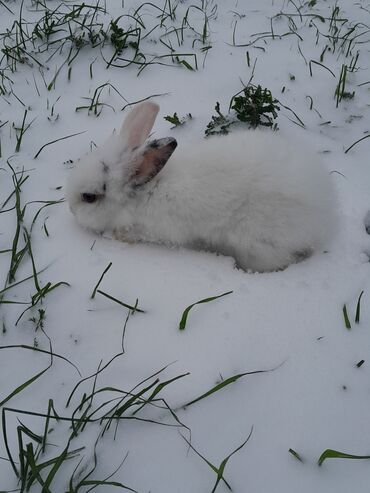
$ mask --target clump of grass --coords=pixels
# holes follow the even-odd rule
[[[126,63],[123,66],[127,63],[128,65],[141,59],[145,59],[145,55],[139,51],[142,29],[145,27],[140,20],[136,19],[136,23],[138,27],[134,27],[130,26],[125,29],[117,24],[123,16],[121,16],[115,20],[110,22],[109,29],[109,38],[114,50],[114,52],[107,64],[107,68],[111,66],[115,60],[122,60]],[[127,58],[123,59],[121,56],[123,52],[127,50],[130,47],[133,51],[131,55],[126,55]]]
[[[37,270],[33,253],[31,241],[31,236],[32,230],[42,210],[61,201],[36,201],[23,204],[21,198],[22,186],[30,176],[25,174],[24,169],[17,172],[8,161],[8,166],[12,174],[13,190],[1,207],[1,213],[15,211],[15,215],[16,225],[11,247],[7,250],[10,254],[10,263],[4,287],[0,292],[0,305],[17,304],[26,306],[19,316],[15,324],[16,326],[25,313],[42,303],[47,295],[55,289],[61,286],[70,286],[67,282],[62,281],[54,284],[48,282],[43,285],[39,278],[39,274],[44,270]],[[36,292],[31,297],[30,301],[8,300],[4,299],[4,293],[12,289],[16,286],[31,279],[33,280]],[[39,203],[43,204],[36,213],[31,221],[31,225],[28,230],[25,223],[26,210],[27,212],[29,204]],[[16,282],[16,276],[20,266],[26,263],[31,264],[32,274],[21,281]],[[40,318],[32,317],[32,321],[35,323],[36,327],[42,329],[45,316],[45,310],[40,308],[38,312]],[[10,200],[15,204],[8,210],[4,209]]]
[[[193,70],[198,69],[197,53],[205,53],[204,64],[207,52],[211,47],[209,40],[211,31],[210,23],[217,15],[217,5],[203,0],[200,5],[180,5],[184,2],[165,0],[161,7],[152,2],[144,2],[134,12],[122,5],[122,15],[115,19],[111,17],[105,7],[95,4],[70,5],[61,1],[58,6],[49,6],[46,1],[37,2],[37,17],[34,22],[25,22],[22,17],[22,4],[19,10],[19,19],[6,29],[6,33],[0,33],[1,49],[6,66],[0,69],[0,94],[8,91],[8,74],[16,72],[19,64],[32,68],[36,63],[42,70],[56,54],[63,51],[67,53],[65,61],[58,70],[48,90],[55,86],[55,80],[64,64],[68,66],[68,80],[71,74],[71,65],[81,52],[93,49],[98,49],[103,60],[107,63],[107,67],[118,67],[137,66],[140,72],[148,66],[154,64],[167,65],[165,61]],[[173,46],[175,42],[180,47],[185,46],[185,53],[177,53]],[[162,49],[152,56],[152,45],[153,41]],[[145,24],[143,20],[142,10],[145,10]],[[157,35],[154,39],[153,32]]]
[[[122,27],[119,27],[118,23],[119,19],[115,19],[117,20],[111,21],[109,29],[110,29],[110,40],[112,44],[115,49],[116,54],[120,55],[127,46],[127,39],[128,35]]]
[[[93,460],[88,462],[88,467],[80,467],[84,457],[85,447],[73,448],[73,435],[66,430],[67,441],[62,450],[54,455],[50,454],[51,445],[48,440],[56,426],[61,427],[63,423],[71,422],[70,418],[58,415],[52,399],[50,398],[46,414],[11,408],[3,408],[2,415],[4,441],[9,460],[15,475],[18,479],[21,492],[29,491],[32,487],[37,487],[45,493],[55,491],[55,480],[59,478],[71,460],[79,459],[68,482],[68,493],[76,493],[84,487],[90,487],[90,491],[97,486],[115,486],[135,493],[137,491],[118,481],[110,481],[122,466],[126,458],[127,454],[115,470],[104,478],[95,477],[99,461],[97,446],[101,436],[100,434],[96,440],[93,452]],[[29,416],[40,419],[44,429],[42,434],[36,432],[19,420],[19,424],[16,429],[19,462],[14,461],[8,442],[7,414],[23,415],[25,417]],[[52,422],[56,423],[54,429],[50,426]],[[45,454],[49,457],[45,461]]]
[[[49,399],[46,413],[6,407],[2,408],[2,434],[8,461],[20,485],[20,491],[28,491],[33,487],[39,488],[46,492],[54,491],[56,480],[66,475],[71,460],[77,463],[69,479],[69,493],[76,493],[84,487],[107,486],[111,485],[134,492],[135,490],[121,482],[110,480],[122,465],[127,455],[115,471],[102,479],[95,477],[100,456],[97,449],[100,440],[114,422],[115,426],[114,437],[121,421],[128,423],[133,420],[170,427],[182,428],[190,432],[189,428],[181,422],[169,405],[160,395],[163,389],[174,382],[188,375],[188,373],[179,375],[167,380],[161,381],[159,376],[169,365],[162,368],[140,382],[128,391],[112,387],[97,387],[97,376],[109,367],[116,358],[125,354],[122,352],[117,354],[104,366],[99,365],[98,370],[90,376],[79,381],[71,393],[67,402],[68,407],[74,395],[77,399],[76,407],[67,415],[62,415],[55,406],[53,400]],[[76,440],[89,425],[99,426],[92,461],[90,451],[85,455],[85,447],[76,447]],[[30,385],[50,368],[54,356],[61,357],[51,351],[22,346],[25,349],[44,352],[50,354],[50,363],[47,368],[27,381],[10,394],[0,405],[3,405]],[[168,420],[151,418],[147,411],[144,417],[139,414],[144,407],[153,409],[156,413],[158,409],[168,412]],[[36,419],[42,432],[36,432],[21,421],[28,416],[32,417],[34,423]],[[55,430],[65,430],[62,440],[55,438]],[[83,383],[84,387],[82,395],[77,396],[76,391]],[[15,433],[16,438],[10,446],[10,433]],[[18,416],[18,423],[13,419],[8,420],[8,416]],[[85,387],[91,384],[91,389]],[[19,456],[19,462],[14,458]]]
[[[71,461],[76,463],[72,473],[68,472],[70,493],[76,493],[84,487],[107,486],[114,486],[134,492],[135,490],[121,482],[110,480],[124,463],[127,453],[117,469],[103,478],[96,476],[100,459],[98,448],[101,438],[109,433],[113,424],[112,440],[116,437],[118,427],[123,420],[128,427],[131,420],[183,430],[189,433],[189,439],[181,435],[188,445],[216,474],[216,480],[211,492],[215,492],[220,482],[231,488],[224,476],[225,469],[231,457],[243,448],[251,437],[253,427],[245,440],[221,461],[219,465],[215,465],[196,450],[191,441],[191,430],[179,418],[176,412],[161,395],[164,389],[186,377],[189,373],[178,374],[166,380],[162,379],[161,375],[170,366],[167,365],[140,381],[137,385],[127,390],[110,386],[98,386],[98,377],[119,357],[125,354],[124,347],[105,364],[100,363],[96,372],[78,381],[71,392],[66,403],[66,409],[75,401],[73,409],[66,415],[62,415],[54,405],[53,399],[49,399],[46,413],[3,406],[11,399],[25,390],[48,371],[52,365],[54,358],[62,359],[74,367],[81,376],[77,367],[67,359],[53,352],[50,340],[48,350],[27,346],[4,346],[0,349],[26,349],[50,355],[50,362],[48,366],[19,386],[0,403],[2,407],[2,434],[7,458],[20,487],[20,491],[28,491],[32,488],[39,488],[46,492],[54,490],[56,481],[66,476]],[[98,434],[92,454],[83,447],[76,446],[77,440],[88,427],[90,432],[92,427],[98,427]],[[208,392],[187,404],[190,405],[214,393],[244,376],[265,372],[271,370],[261,370],[242,374],[226,379]],[[33,424],[37,420],[39,431],[35,431],[23,420],[31,416]],[[110,268],[109,263],[96,285],[96,292],[101,281]],[[45,318],[39,309],[39,319],[32,320],[37,324]],[[123,338],[129,316],[128,314],[122,336]],[[15,435],[15,440],[10,440],[11,434]],[[158,419],[158,411],[163,415]],[[12,418],[18,417],[18,422]]]
[[[114,111],[114,107],[109,104],[105,103],[100,100],[103,90],[107,89],[109,93],[111,89],[119,95],[122,99],[126,101],[119,91],[113,85],[108,82],[100,85],[95,89],[91,98],[86,97],[82,98],[89,101],[89,105],[81,106],[76,107],[75,111],[78,112],[78,111],[87,109],[89,115],[91,113],[98,117],[101,113],[104,107],[108,107]]]
[[[360,323],[361,311],[361,300],[364,293],[362,290],[358,298],[356,306],[355,319],[355,323],[358,324]],[[343,307],[343,315],[345,326],[349,331],[352,327],[346,304],[344,304]]]
[[[25,247],[29,256],[31,260],[33,275],[33,279],[36,291],[36,293],[31,296],[31,300],[28,307],[20,314],[15,324],[16,326],[25,313],[43,301],[46,296],[55,289],[61,286],[70,286],[69,282],[61,281],[54,284],[48,282],[42,286],[38,277],[38,273],[35,264],[31,243],[31,239],[30,235],[24,226],[24,239]],[[44,315],[44,311],[42,310],[42,315]]]
[[[336,100],[336,107],[338,107],[339,103],[343,100],[348,100],[353,99],[355,95],[355,91],[350,92],[346,90],[347,77],[347,73],[348,69],[347,65],[343,64],[341,70],[340,74],[339,81],[336,87],[334,96]]]
[[[21,202],[21,188],[24,183],[29,177],[29,175],[25,175],[23,169],[20,173],[15,171],[8,161],[8,165],[12,173],[12,178],[14,189],[8,198],[3,204],[3,208],[14,194],[15,201],[14,208],[16,212],[16,227],[12,244],[12,251],[10,265],[6,284],[10,284],[14,282],[17,270],[27,250],[27,244],[20,248],[19,245],[21,237],[21,233],[26,207]]]

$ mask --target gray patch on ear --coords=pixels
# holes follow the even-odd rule
[[[171,137],[167,138],[157,139],[147,143],[142,151],[142,154],[139,156],[140,160],[136,171],[131,180],[131,184],[134,188],[142,186],[158,174],[165,165],[171,156],[177,146],[177,142],[174,138]]]
[[[171,152],[172,153],[177,146],[177,140],[171,137],[166,137],[168,138],[156,139],[154,140],[149,142],[147,146],[149,148],[156,149],[160,149],[166,146],[168,146]]]
[[[155,158],[156,162],[156,169],[151,176],[148,177],[148,181],[159,172],[165,165],[177,146],[177,141],[171,137],[167,138],[157,139],[153,141],[149,142],[144,153],[144,155],[148,153],[154,149],[159,152],[157,153],[160,155]]]

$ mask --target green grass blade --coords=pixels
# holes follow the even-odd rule
[[[130,309],[132,312],[136,312],[145,313],[145,311],[134,306],[130,305],[127,304],[119,300],[104,292],[100,290],[97,290],[98,293],[115,302],[126,308]]]
[[[370,459],[370,455],[361,456],[359,455],[353,455],[330,449],[326,449],[321,455],[318,460],[318,465],[321,466],[326,459],[338,458],[345,459],[350,459],[359,460]]]
[[[30,350],[46,354],[48,354],[53,357],[55,357],[61,359],[65,361],[75,368],[79,375],[82,376],[77,366],[65,357],[56,353],[38,348],[33,346],[23,345],[7,345],[3,346],[0,346],[0,350],[5,349],[9,349],[18,348]]]
[[[85,133],[85,131],[81,132],[80,132],[68,135],[55,140],[49,142],[45,144],[40,148],[36,154],[35,153],[34,159],[37,159],[38,157],[44,149],[48,146],[60,141],[65,140],[72,137]]]
[[[22,280],[7,286],[7,287],[3,288],[5,289],[0,290],[0,295],[1,295],[8,290],[18,285],[31,279],[33,279],[34,275],[30,275]],[[42,272],[47,269],[43,269],[39,271],[38,270],[37,275],[42,273]]]
[[[188,315],[191,309],[195,306],[199,304],[207,303],[215,300],[230,294],[234,292],[233,291],[229,291],[220,295],[211,297],[204,299],[201,300],[187,307],[183,313],[182,317],[179,324],[179,330],[184,330],[186,327]]]
[[[73,454],[73,451],[69,452],[68,450],[70,445],[69,442],[63,451],[58,457],[55,462],[46,479],[44,488],[49,492],[49,487],[51,484],[56,474],[62,465],[68,457],[72,454]]]
[[[274,370],[256,370],[258,371],[247,372],[235,375],[224,380],[220,383],[215,386],[208,391],[182,406],[185,408],[209,396],[227,386],[235,382],[244,376],[256,374],[269,372]]]
[[[73,491],[77,493],[82,486],[113,486],[121,488],[134,493],[138,493],[137,491],[119,482],[115,481],[94,480],[86,480],[79,484],[77,488]],[[91,491],[92,487],[91,489],[88,491]]]
[[[226,466],[230,458],[236,453],[244,447],[249,440],[253,432],[253,426],[246,440],[227,456],[221,463],[219,469],[218,467],[217,479],[215,484],[212,490],[212,493],[214,493],[219,483],[223,478],[223,474]]]
[[[70,404],[73,396],[77,390],[78,387],[85,382],[92,378],[95,378],[98,374],[102,372],[118,357],[122,356],[124,354],[122,353],[118,353],[112,357],[103,367],[98,369],[98,371],[91,375],[80,380],[75,386],[70,394],[66,403],[66,409]]]
[[[152,393],[146,400],[138,409],[134,411],[133,415],[134,415],[138,412],[146,405],[153,401],[153,400],[157,394],[158,395],[165,387],[173,382],[186,376],[190,375],[189,371],[187,373],[179,375],[173,378],[163,382],[159,383]]]
[[[363,137],[356,141],[349,147],[345,150],[345,153],[347,153],[356,145],[360,142],[368,138],[370,138],[370,135],[367,135]]]
[[[213,464],[205,457],[198,451],[195,448],[191,443],[185,436],[180,433],[181,437],[185,440],[188,445],[210,468],[217,474],[218,478],[220,477],[221,478],[217,480],[217,485],[221,479],[222,480],[230,491],[232,491],[232,489],[228,482],[224,478],[222,473],[220,473],[219,468]],[[215,491],[215,486],[212,491],[212,493]]]
[[[343,314],[345,325],[345,326],[349,331],[351,328],[351,324],[348,316],[346,304],[344,304],[343,307]]]
[[[95,296],[99,286],[103,279],[103,278],[107,272],[111,267],[112,266],[112,262],[110,262],[103,272],[96,285],[91,295],[91,299],[94,299]]]
[[[53,399],[49,399],[47,413],[47,417],[45,421],[44,433],[43,433],[41,450],[42,450],[43,454],[45,452],[47,435],[48,436],[50,419],[52,419],[52,417],[51,413],[53,412],[54,416],[54,418],[57,422],[59,417],[54,407]]]
[[[27,491],[31,487],[35,479],[37,480],[39,485],[42,486],[42,493],[52,493],[46,485],[42,478],[38,467],[36,463],[36,459],[35,454],[32,443],[28,443],[26,447],[26,451],[25,456],[27,464],[30,466],[31,471],[28,478],[27,484]]]
[[[361,303],[361,299],[364,293],[362,290],[359,296],[356,308],[355,323],[358,324],[360,323],[360,317]]]
[[[9,446],[7,430],[6,421],[6,414],[5,414],[8,409],[4,407],[2,410],[2,427],[3,439],[6,452],[11,465],[16,477],[20,478],[20,473],[11,454],[10,448]]]
[[[12,398],[16,395],[22,391],[34,382],[50,369],[52,363],[50,363],[48,367],[43,370],[35,375],[19,386],[13,391],[4,399],[0,402],[0,407],[1,407]]]
[[[289,453],[291,453],[293,457],[294,457],[299,461],[303,463],[304,461],[300,455],[294,450],[291,448],[289,448]]]

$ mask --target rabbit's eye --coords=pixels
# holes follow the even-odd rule
[[[99,197],[95,194],[91,193],[83,193],[82,192],[81,197],[84,202],[90,203],[94,203],[97,199]]]

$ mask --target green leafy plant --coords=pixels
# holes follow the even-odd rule
[[[187,121],[192,119],[193,118],[191,113],[186,114],[186,116],[182,117],[179,118],[176,112],[172,115],[168,115],[163,118],[174,126],[171,128],[175,128],[184,125]]]
[[[211,120],[208,124],[205,133],[206,136],[218,134],[228,134],[231,125],[240,122],[247,124],[253,128],[260,126],[264,126],[277,128],[276,123],[273,121],[277,118],[280,108],[278,100],[272,96],[271,91],[261,86],[248,85],[230,99],[229,110],[233,110],[233,114],[229,111],[228,115],[224,115],[220,109],[220,105],[217,101],[215,108],[217,115],[212,116]]]
[[[229,117],[222,114],[220,110],[220,105],[217,101],[215,108],[217,115],[212,116],[211,121],[209,122],[205,131],[205,134],[207,137],[211,135],[220,134],[224,135],[229,133],[229,128],[232,124],[234,122],[230,120]]]
[[[249,124],[254,128],[260,125],[270,127],[274,126],[274,120],[278,116],[277,112],[279,111],[278,100],[273,97],[270,90],[266,88],[262,89],[260,85],[256,87],[249,85],[243,89],[242,93],[233,98],[231,107],[235,112],[238,120]]]
[[[125,33],[124,29],[118,26],[118,21],[119,19],[114,20],[116,21],[111,21],[110,26],[110,40],[115,49],[117,54],[121,54],[123,51],[127,46],[127,40],[128,34]]]

